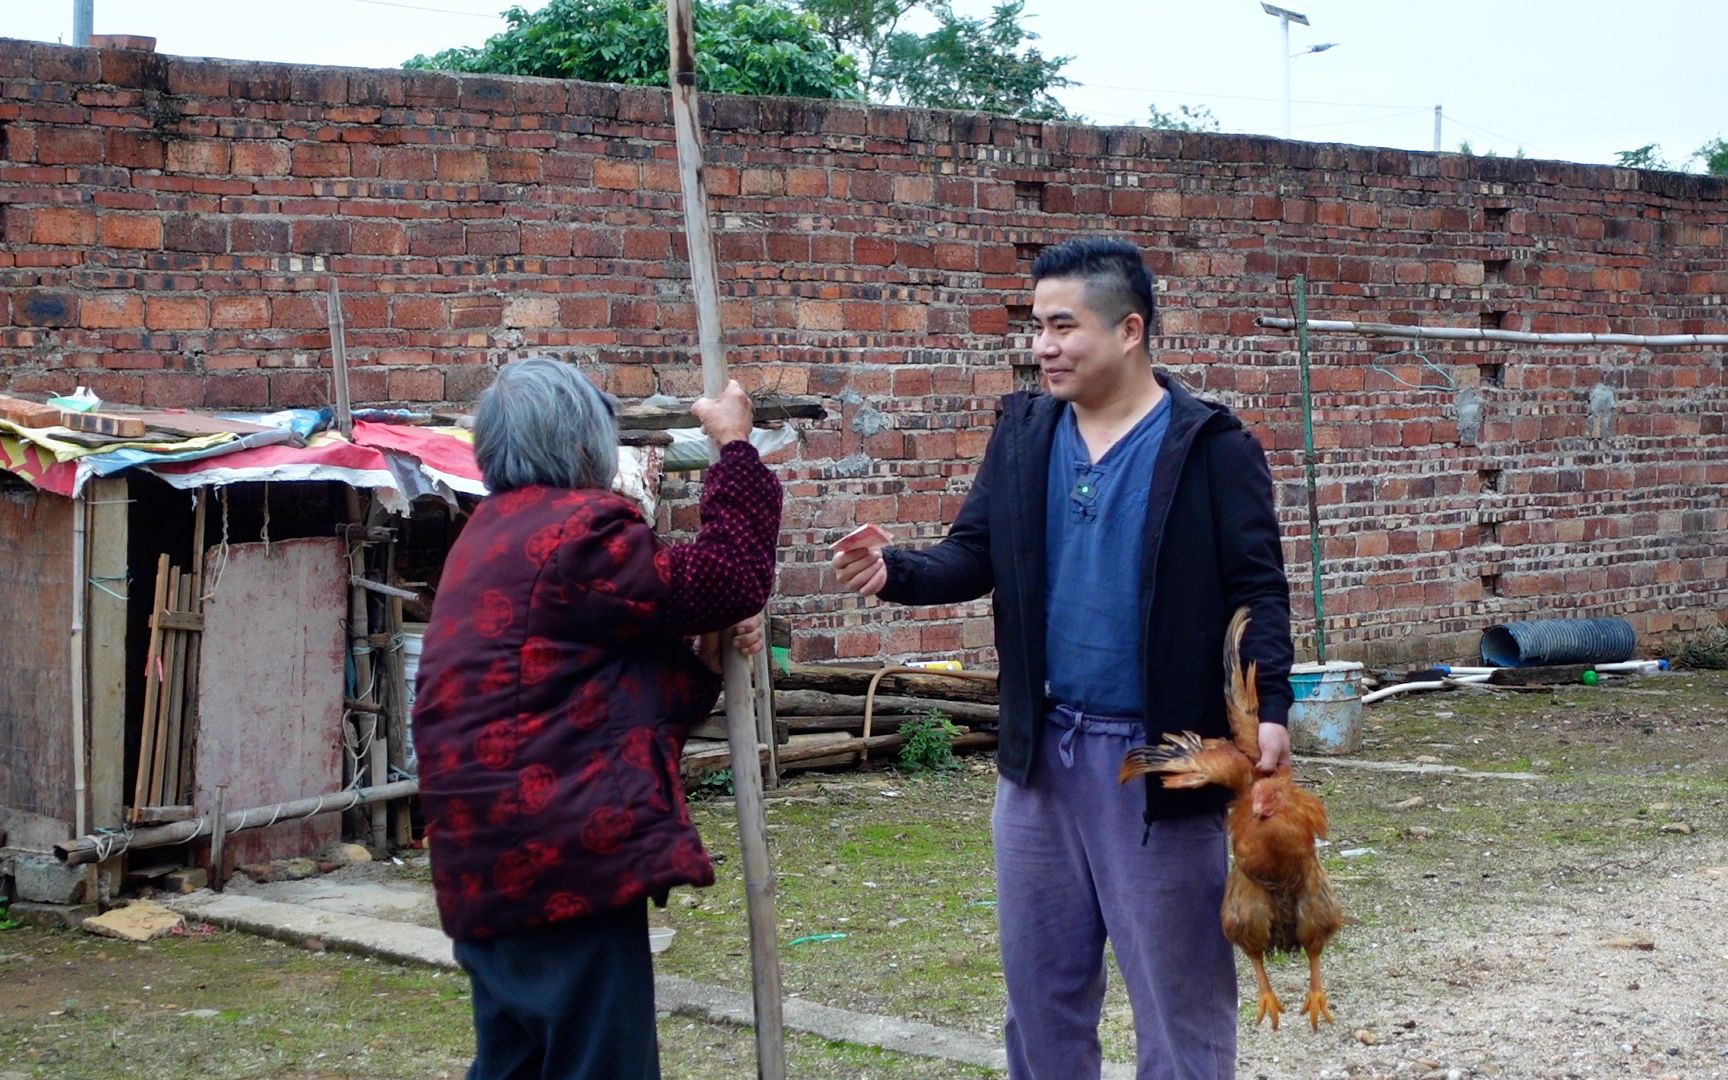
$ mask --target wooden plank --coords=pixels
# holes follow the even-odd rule
[[[74,431],[116,438],[133,439],[145,437],[149,429],[143,421],[127,416],[110,413],[92,412],[87,413],[62,411],[60,424]]]
[[[1519,668],[1501,668],[1491,673],[1487,683],[1497,686],[1543,686],[1576,685],[1580,683],[1584,672],[1593,668],[1592,664],[1569,664],[1562,665],[1527,666]]]
[[[145,665],[145,693],[139,751],[135,775],[133,807],[154,805],[161,801],[151,795],[150,778],[155,769],[157,703],[160,692],[158,673],[162,636],[159,620],[166,600],[169,574],[169,556],[163,553],[158,560],[153,599],[149,623],[150,630]]]
[[[72,501],[59,495],[14,487],[0,490],[0,594],[6,597],[8,618],[0,619],[0,806],[69,822],[77,822],[72,730],[73,677],[71,624],[74,583],[70,543],[73,525]]]
[[[388,740],[388,764],[392,778],[406,774],[409,727],[406,661],[402,640],[404,617],[403,600],[392,596],[386,603],[386,630],[391,640],[386,656],[389,679],[389,708],[385,715]],[[388,804],[388,838],[392,847],[404,847],[412,842],[411,808],[406,800]],[[396,546],[392,538],[383,548],[384,572],[387,580],[394,578]]]
[[[181,410],[155,410],[109,409],[105,415],[137,421],[149,431],[188,438],[194,438],[215,434],[249,435],[271,431],[269,427],[248,422]]]
[[[244,794],[243,805],[264,806],[342,790],[342,708],[348,566],[342,541],[328,537],[294,539],[262,544],[230,544],[224,569],[203,609],[207,628],[201,639],[201,667],[212,675],[200,679],[192,772],[193,794],[186,802],[206,810],[214,804],[219,783]],[[311,854],[338,839],[340,815],[330,814],[233,835],[227,839],[233,862],[244,863]],[[213,548],[205,559],[220,557]]]
[[[186,675],[189,635],[183,631],[172,631],[172,647],[170,651],[167,755],[164,762],[163,800],[167,805],[184,802],[182,767],[183,742],[187,736],[185,721],[186,705]],[[190,603],[191,575],[183,572],[176,584],[175,609],[183,613]]]
[[[198,723],[199,686],[201,669],[204,572],[204,544],[207,521],[207,506],[211,490],[207,487],[197,490],[194,511],[192,551],[191,594],[189,613],[198,620],[198,636],[189,639],[185,667],[186,689],[184,699],[182,737],[180,741],[180,769],[182,797],[187,797],[192,789],[193,746]]]
[[[201,615],[191,610],[165,611],[161,617],[161,625],[164,630],[184,632],[200,632],[203,628],[203,620]]]
[[[91,479],[85,491],[87,510],[85,635],[87,703],[89,824],[95,829],[123,826],[126,802],[125,775],[127,715],[127,633],[131,588],[128,578],[129,480],[124,476]],[[122,860],[118,856],[101,865],[98,896],[120,895]]]
[[[192,805],[170,805],[168,806],[148,806],[135,808],[133,814],[133,823],[140,825],[150,825],[165,824],[192,819],[197,813]]]
[[[89,508],[86,598],[86,629],[89,741],[91,826],[98,828],[117,827],[125,821],[126,642],[130,589],[127,579],[128,516],[129,480],[123,477],[92,478],[85,492]]]
[[[172,801],[165,797],[163,782],[167,771],[169,694],[173,678],[171,666],[174,633],[160,628],[159,619],[175,602],[180,587],[181,569],[170,566],[164,594],[164,606],[157,609],[153,616],[157,621],[161,635],[154,672],[159,681],[156,699],[155,728],[152,751],[152,765],[146,797],[139,805],[159,805]]]

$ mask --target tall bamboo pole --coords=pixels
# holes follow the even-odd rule
[[[760,1080],[786,1080],[781,976],[776,939],[775,885],[768,851],[750,660],[731,648],[723,648],[723,676],[739,835],[744,869],[753,977],[755,1032]],[[701,171],[702,156],[697,95],[693,6],[691,0],[668,0],[669,70],[685,224],[697,310],[705,395],[716,399],[728,384],[727,362],[721,345],[721,320],[715,251]]]
[[[1315,613],[1315,648],[1318,661],[1323,664],[1327,662],[1324,625],[1325,621],[1322,581],[1322,560],[1316,485],[1317,456],[1313,437],[1313,413],[1307,328],[1307,294],[1305,276],[1297,275],[1294,285],[1297,314],[1296,322],[1303,407],[1304,437],[1304,464],[1310,537],[1312,583]]]

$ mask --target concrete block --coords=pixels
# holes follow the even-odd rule
[[[146,942],[165,936],[186,924],[183,916],[160,905],[149,901],[140,901],[84,920],[81,925],[85,930],[98,935],[134,942]]]
[[[93,904],[54,904],[20,900],[12,903],[8,909],[9,917],[23,925],[43,929],[75,929],[82,925],[84,920],[99,914],[99,908]]]
[[[67,867],[52,855],[18,851],[12,858],[15,893],[18,899],[51,904],[73,904],[83,900],[86,886],[86,871],[82,868]]]
[[[160,887],[165,891],[177,894],[189,894],[208,887],[208,871],[203,868],[181,868],[172,871],[163,877]]]

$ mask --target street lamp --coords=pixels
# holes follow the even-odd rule
[[[1339,44],[1334,42],[1323,43],[1311,46],[1300,53],[1292,54],[1290,50],[1289,27],[1292,22],[1306,26],[1310,24],[1306,15],[1264,2],[1261,5],[1264,12],[1280,19],[1283,45],[1284,103],[1284,137],[1289,140],[1292,136],[1291,121],[1291,61],[1295,56],[1325,51]]]

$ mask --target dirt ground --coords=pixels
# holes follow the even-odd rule
[[[1560,692],[1430,694],[1369,706],[1364,749],[1348,763],[1314,758],[1299,768],[1328,801],[1334,830],[1322,857],[1354,922],[1325,956],[1337,1024],[1313,1034],[1297,1016],[1304,965],[1278,963],[1272,979],[1291,1010],[1281,1031],[1255,1026],[1245,963],[1239,1075],[1246,1078],[1452,1077],[1728,1079],[1728,948],[1717,929],[1728,898],[1728,674],[1682,673]],[[0,1078],[114,1076],[459,1077],[469,1051],[466,988],[461,978],[216,933],[133,947],[69,932],[0,931]],[[979,757],[948,777],[909,777],[890,771],[802,776],[769,798],[786,992],[811,1001],[996,1034],[1002,1013],[988,822],[994,780],[990,761]],[[715,889],[677,894],[655,921],[678,930],[663,971],[746,990],[750,973],[730,800],[701,801],[696,816],[723,863]],[[754,1072],[750,1032],[669,1015],[660,1027],[669,1080],[731,1080]],[[798,1038],[789,1050],[794,1077],[979,1077],[979,1069]],[[1113,983],[1103,1030],[1108,1057],[1130,1060],[1133,1034],[1127,1002]],[[425,875],[421,861],[362,872],[411,880]]]

